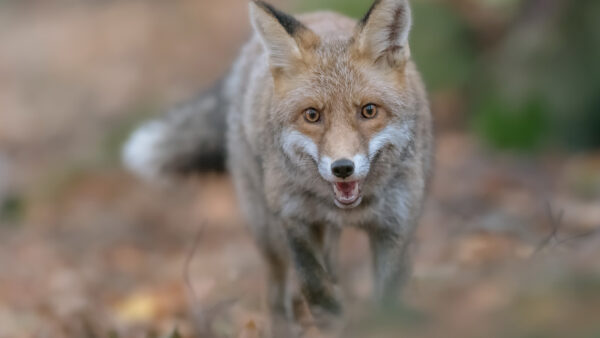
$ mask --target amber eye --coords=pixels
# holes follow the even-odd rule
[[[314,123],[319,122],[320,118],[320,114],[317,110],[313,108],[308,108],[304,113],[304,117],[306,121],[310,123]]]
[[[377,106],[373,104],[366,104],[362,109],[362,116],[367,119],[371,119],[374,118],[377,114]]]

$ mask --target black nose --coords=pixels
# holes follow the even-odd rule
[[[332,172],[335,176],[340,178],[344,178],[348,177],[352,175],[354,171],[354,164],[351,160],[347,159],[340,159],[332,163],[331,168]]]

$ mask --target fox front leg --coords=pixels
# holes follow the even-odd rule
[[[287,228],[287,236],[295,266],[298,279],[302,293],[306,300],[313,315],[317,321],[332,316],[336,317],[341,314],[342,310],[339,301],[335,298],[334,284],[330,273],[327,271],[323,252],[318,244],[314,240],[311,233],[306,225],[296,225]]]
[[[382,306],[392,306],[398,304],[398,294],[401,287],[409,277],[410,269],[409,249],[411,236],[406,234],[399,233],[393,230],[373,230],[368,232],[373,259],[374,285],[374,295],[377,302]]]

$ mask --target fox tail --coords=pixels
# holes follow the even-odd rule
[[[204,172],[220,172],[225,171],[225,149],[226,115],[228,103],[223,94],[223,80],[212,88],[191,101],[168,112],[163,116],[146,122],[136,129],[125,143],[122,152],[122,159],[127,168],[142,178],[149,180],[181,176]]]

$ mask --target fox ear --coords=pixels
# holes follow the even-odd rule
[[[293,17],[278,10],[269,4],[262,1],[258,1],[252,0],[249,5],[250,9],[250,18],[253,26],[260,36],[264,46],[268,50],[270,57],[270,64],[273,69],[280,69],[292,66],[297,62],[302,60],[306,52],[318,44],[319,40],[317,35]]]
[[[408,0],[376,0],[365,16],[358,24],[355,40],[359,53],[370,58],[377,62],[385,61],[393,68],[403,66],[410,57],[410,51],[408,43],[409,34],[412,22],[411,10]]]

